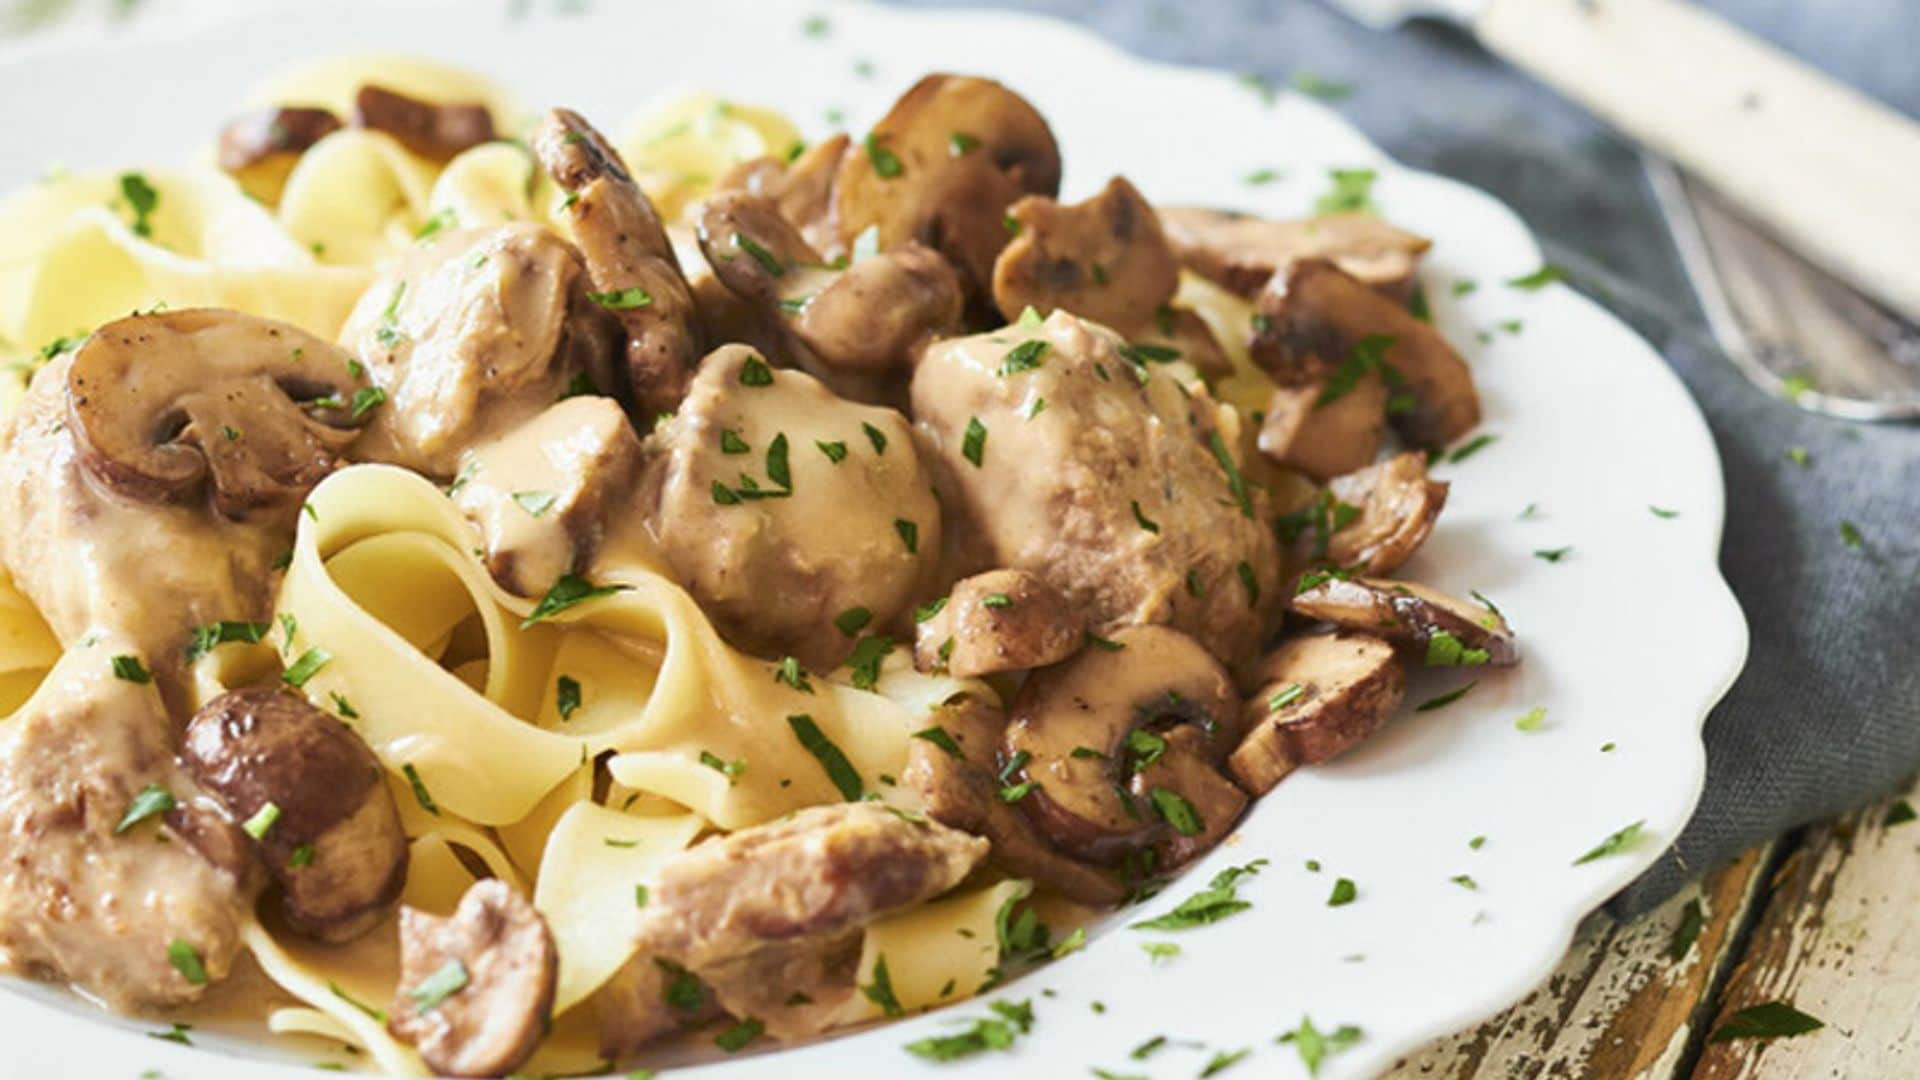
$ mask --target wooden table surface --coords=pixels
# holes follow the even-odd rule
[[[1756,847],[1640,918],[1622,924],[1599,912],[1580,927],[1570,951],[1546,982],[1513,1008],[1477,1027],[1431,1044],[1387,1072],[1387,1080],[1524,1080],[1558,1078],[1639,1080],[1827,1077],[1872,1080],[1920,1076],[1920,894],[1920,821],[1906,820],[1918,783],[1900,797]],[[1733,1012],[1766,1002],[1785,1002],[1825,1023],[1822,1029],[1788,1038],[1708,1040]]]

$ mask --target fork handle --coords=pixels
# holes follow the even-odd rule
[[[1696,6],[1671,0],[1492,0],[1473,21],[1476,33],[1489,48],[1590,109],[1626,134],[1714,186],[1797,250],[1909,319],[1920,323],[1920,125]]]

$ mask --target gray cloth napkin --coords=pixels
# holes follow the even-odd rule
[[[1552,258],[1575,264],[1574,284],[1617,311],[1659,347],[1705,410],[1724,463],[1729,512],[1720,563],[1751,624],[1753,649],[1745,672],[1705,726],[1709,779],[1694,819],[1651,869],[1612,901],[1616,915],[1638,914],[1670,896],[1681,884],[1771,835],[1881,796],[1920,765],[1920,460],[1920,426],[1856,426],[1807,414],[1752,388],[1714,348],[1647,184],[1635,149],[1588,116],[1488,55],[1461,33],[1429,23],[1379,35],[1305,0],[1190,0],[1180,3],[1032,0],[1005,5],[1072,18],[1144,56],[1260,74],[1282,86],[1301,70],[1354,88],[1334,105],[1400,161],[1479,185],[1514,206],[1538,233]],[[1911,50],[1920,37],[1920,5],[1907,0],[1713,0],[1707,5],[1911,115],[1920,114],[1920,71]],[[1632,708],[1633,671],[1621,671],[1618,707]],[[1865,543],[1856,550],[1841,538],[1841,522],[1854,522]],[[1631,417],[1621,417],[1621,439],[1632,438]],[[1793,446],[1806,449],[1806,466],[1789,457]]]

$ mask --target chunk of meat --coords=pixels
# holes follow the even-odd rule
[[[1044,315],[1060,308],[1122,332],[1145,323],[1172,296],[1178,284],[1178,268],[1152,208],[1125,177],[1113,177],[1099,194],[1079,204],[1064,205],[1046,196],[1027,196],[1012,206],[1007,215],[1019,228],[999,255],[994,267],[993,294],[997,308],[1011,322],[1029,306]]]
[[[69,648],[93,631],[112,631],[125,638],[168,687],[183,661],[182,648],[196,626],[223,620],[258,621],[270,614],[272,565],[291,545],[291,528],[272,521],[232,521],[204,504],[146,502],[120,495],[100,484],[83,464],[68,410],[68,355],[51,361],[36,374],[26,397],[0,428],[0,563]]]
[[[834,217],[833,184],[841,162],[851,144],[849,136],[842,132],[809,147],[790,163],[768,156],[739,164],[716,184],[716,191],[742,191],[772,199],[781,217],[795,226],[809,245],[830,258],[846,253]]]
[[[1033,827],[1022,812],[999,797],[1003,785],[996,774],[1002,766],[997,754],[1007,721],[1004,712],[974,698],[965,698],[933,710],[928,729],[937,728],[953,743],[953,750],[930,738],[917,738],[909,745],[908,762],[899,779],[903,789],[919,797],[927,815],[944,824],[986,838],[992,846],[990,860],[1011,877],[1031,879],[1079,902],[1099,906],[1117,904],[1127,892],[1111,874],[1055,850]]]
[[[453,496],[454,504],[480,529],[488,568],[501,586],[520,596],[541,596],[562,574],[584,571],[598,551],[612,514],[627,505],[637,480],[641,457],[640,443],[621,408],[610,398],[579,395],[562,401],[498,439],[470,451],[460,471],[463,478]]]
[[[1407,440],[1421,447],[1446,445],[1474,427],[1481,417],[1478,398],[1468,366],[1432,326],[1328,262],[1303,258],[1267,283],[1256,304],[1263,319],[1251,343],[1252,358],[1283,386],[1299,386],[1323,380],[1346,368],[1357,374],[1378,367],[1399,400],[1389,399],[1388,418]],[[1378,349],[1366,345],[1368,339],[1381,339]]]
[[[442,918],[402,906],[399,926],[401,969],[396,993],[388,1012],[388,1030],[397,1038],[414,1045],[437,1075],[487,1077],[509,1073],[529,1057],[550,1023],[557,978],[557,951],[544,919],[531,903],[499,879],[485,879],[471,885],[450,917]]]
[[[122,1012],[162,1008],[191,1002],[230,971],[258,883],[245,859],[215,864],[202,851],[242,851],[244,842],[217,812],[201,809],[193,782],[172,763],[172,724],[154,685],[116,677],[111,659],[131,647],[124,639],[113,638],[67,652],[36,696],[0,726],[0,962],[14,972],[67,981]],[[166,820],[128,821],[137,800],[150,785],[167,792],[180,808]],[[149,795],[145,804],[155,813],[166,806]]]
[[[1294,387],[1277,387],[1271,395],[1256,442],[1261,452],[1273,460],[1321,482],[1363,468],[1377,456],[1386,426],[1387,388],[1378,374],[1367,374],[1350,391],[1321,404],[1328,383],[1324,378]]]
[[[762,311],[783,339],[780,354],[847,396],[876,401],[894,382],[875,383],[875,377],[906,368],[928,338],[959,325],[964,297],[953,267],[931,249],[912,243],[841,266],[830,266],[768,198],[742,193],[723,193],[707,200],[699,211],[698,234],[703,254],[723,285]]]
[[[660,957],[635,957],[623,965],[591,998],[602,1057],[613,1061],[629,1056],[655,1040],[676,1031],[724,1016],[710,987],[680,965]]]
[[[996,570],[968,577],[953,586],[936,615],[916,625],[915,666],[927,671],[943,668],[955,677],[966,678],[1007,671],[1038,668],[1064,660],[1081,647],[1086,623],[1049,584],[1033,573],[1019,570]]]
[[[1411,451],[1331,480],[1328,491],[1340,503],[1358,508],[1358,513],[1346,527],[1336,530],[1329,536],[1327,557],[1338,567],[1361,566],[1366,574],[1377,576],[1389,574],[1410,559],[1430,534],[1446,502],[1449,484],[1429,478],[1425,454]]]
[[[1334,576],[1298,592],[1290,602],[1297,613],[1344,627],[1373,633],[1415,650],[1428,666],[1511,666],[1520,662],[1517,642],[1503,615],[1486,603],[1473,604],[1420,584],[1376,578]]]
[[[363,459],[398,464],[446,482],[456,474],[463,453],[527,421],[572,391],[611,391],[617,329],[599,306],[591,302],[581,258],[570,245],[542,227],[520,222],[495,228],[449,231],[399,257],[364,294],[341,331],[341,339],[386,396],[354,453]]]
[[[567,196],[566,211],[597,296],[615,313],[627,335],[625,375],[628,391],[643,417],[672,412],[685,394],[700,354],[693,297],[657,212],[629,174],[617,151],[578,114],[566,109],[550,109],[530,138],[536,157]]]
[[[667,1028],[645,987],[653,977],[631,970],[664,958],[702,978],[728,1013],[760,1019],[775,1038],[795,1038],[821,1031],[852,993],[858,930],[876,918],[941,895],[967,877],[987,853],[988,843],[934,822],[915,819],[883,805],[862,802],[810,807],[781,819],[702,842],[664,863],[641,919],[638,954],[614,978],[615,994],[602,993],[596,1004],[604,1053],[619,1057]]]
[[[1260,687],[1247,701],[1242,722],[1247,733],[1228,758],[1228,770],[1250,793],[1264,795],[1297,766],[1324,762],[1362,742],[1383,724],[1401,704],[1405,688],[1405,670],[1391,644],[1377,636],[1351,631],[1293,637],[1262,660],[1254,677]]]
[[[1299,259],[1326,259],[1364,284],[1405,303],[1421,256],[1431,247],[1431,240],[1395,227],[1371,213],[1345,212],[1291,220],[1274,220],[1234,212],[1192,207],[1161,208],[1160,222],[1180,264],[1244,297],[1252,298],[1277,273],[1283,273]]]
[[[1238,417],[1199,389],[1189,390],[1151,364],[1135,365],[1121,354],[1117,334],[1058,311],[1036,329],[1018,327],[942,342],[929,349],[916,369],[911,390],[914,414],[936,461],[959,572],[994,566],[1030,571],[1058,590],[1100,633],[1137,623],[1164,623],[1194,636],[1218,657],[1232,659],[1252,653],[1272,621],[1278,597],[1278,558],[1272,534],[1263,524],[1266,496],[1241,478],[1233,437]]]
[[[682,409],[657,435],[660,452],[649,465],[643,500],[649,509],[649,525],[675,575],[732,643],[765,657],[794,656],[813,670],[829,670],[846,658],[855,642],[833,626],[835,617],[855,607],[868,610],[873,627],[892,626],[931,585],[941,543],[941,513],[904,418],[891,410],[845,402],[803,372],[774,369],[746,346],[725,346],[707,358]]]

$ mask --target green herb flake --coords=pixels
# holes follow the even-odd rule
[[[1099,636],[1090,631],[1083,631],[1083,643],[1090,646],[1099,648],[1106,651],[1120,651],[1126,647],[1124,643]]]
[[[1326,79],[1306,69],[1296,69],[1290,79],[1291,86],[1297,91],[1307,96],[1323,101],[1335,101],[1349,97],[1353,92],[1352,84]]]
[[[271,623],[224,620],[196,627],[183,651],[184,662],[192,665],[222,644],[238,642],[243,643],[259,643],[271,629]]]
[[[1478,435],[1452,452],[1447,459],[1449,463],[1457,464],[1466,460],[1497,440],[1499,436],[1489,433],[1483,433]]]
[[[898,1000],[892,985],[884,952],[876,958],[872,974],[873,982],[859,987],[862,994],[867,1000],[879,1006],[887,1018],[899,1018],[904,1016],[905,1012]]]
[[[288,867],[297,869],[311,865],[316,851],[312,843],[304,843],[295,847],[290,853],[287,860]]]
[[[153,676],[137,656],[127,655],[116,655],[110,659],[111,670],[116,678],[138,684],[147,684],[152,682]]]
[[[877,455],[883,455],[888,445],[888,439],[884,432],[868,422],[862,422],[862,428]]]
[[[1536,732],[1542,730],[1547,712],[1546,707],[1536,707],[1514,720],[1514,727],[1520,732]]]
[[[1326,903],[1330,907],[1338,907],[1352,903],[1357,897],[1357,887],[1353,881],[1344,877],[1337,879]]]
[[[1158,963],[1170,960],[1178,955],[1183,950],[1179,944],[1170,942],[1143,942],[1140,947],[1149,957],[1153,962]]]
[[[1252,1052],[1251,1048],[1243,1048],[1235,1051],[1219,1051],[1214,1054],[1198,1075],[1203,1080],[1220,1074],[1248,1057]]]
[[[1824,1022],[1795,1008],[1788,1003],[1776,1001],[1758,1004],[1738,1010],[1716,1028],[1708,1037],[1710,1044],[1743,1039],[1769,1039],[1795,1036],[1808,1033],[1824,1027]]]
[[[1002,377],[1037,369],[1042,366],[1044,357],[1050,348],[1050,342],[1042,337],[1023,341],[1009,349],[995,373]]]
[[[881,665],[894,647],[893,638],[885,635],[868,635],[858,641],[847,662],[852,674],[851,681],[856,689],[871,690],[877,682]]]
[[[730,786],[747,768],[746,761],[737,759],[729,762],[706,750],[701,750],[698,756],[700,763],[727,777]]]
[[[811,716],[803,713],[787,716],[787,722],[797,740],[819,763],[829,779],[847,801],[857,801],[863,796],[864,786],[858,773],[844,754],[820,729]]]
[[[1480,666],[1490,662],[1490,653],[1485,649],[1468,647],[1455,634],[1445,630],[1436,630],[1428,639],[1425,660],[1426,667],[1441,667]]]
[[[1882,822],[1884,828],[1889,828],[1916,820],[1919,816],[1910,802],[1905,799],[1898,799],[1891,805]]]
[[[148,784],[134,795],[122,817],[113,830],[115,835],[120,835],[146,819],[171,811],[178,805],[169,790],[157,784]]]
[[[1572,865],[1577,866],[1622,853],[1636,846],[1643,833],[1644,820],[1640,820],[1626,826],[1610,835],[1593,848],[1573,861]]]
[[[1279,170],[1271,168],[1261,168],[1246,174],[1242,179],[1244,183],[1250,186],[1261,186],[1278,181],[1284,174]]]
[[[556,681],[556,705],[559,716],[563,723],[569,721],[574,713],[582,706],[582,688],[580,683],[570,675],[561,674]]]
[[[337,983],[330,980],[328,984],[329,991],[337,998],[376,1022],[384,1024],[387,1018],[384,1011],[361,1001],[351,995]]]
[[[891,179],[899,177],[904,172],[899,158],[894,152],[883,145],[875,134],[869,133],[864,140],[865,152],[876,174],[883,179]]]
[[[955,131],[950,134],[948,143],[951,156],[956,157],[961,157],[977,148],[980,144],[979,139],[971,134]]]
[[[849,453],[847,444],[843,441],[830,441],[816,440],[815,446],[833,464],[838,464],[845,460]]]
[[[319,647],[308,648],[291,666],[282,671],[281,682],[296,688],[302,687],[315,675],[331,662],[333,656],[326,650]]]
[[[170,964],[191,984],[197,986],[207,985],[209,979],[200,954],[191,943],[183,939],[174,939],[168,946],[167,953]]]
[[[1265,859],[1257,859],[1243,866],[1227,868],[1216,875],[1205,889],[1192,895],[1164,915],[1130,924],[1133,929],[1158,930],[1166,931],[1188,929],[1214,923],[1250,908],[1252,903],[1238,898],[1237,887],[1243,879],[1256,875],[1267,864]]]
[[[773,381],[773,372],[764,360],[757,356],[749,356],[743,363],[737,379],[741,385],[752,387],[763,387],[771,385]]]
[[[914,733],[911,737],[924,740],[938,747],[957,760],[964,760],[963,752],[949,732],[939,725],[935,725]]]
[[[909,554],[917,554],[918,530],[916,522],[905,519],[896,519],[895,528]]]
[[[1362,1031],[1354,1025],[1342,1025],[1331,1033],[1319,1032],[1309,1017],[1303,1017],[1299,1027],[1280,1036],[1276,1041],[1282,1045],[1292,1043],[1311,1076],[1315,1076],[1327,1057],[1350,1047],[1362,1038]]]
[[[1334,169],[1329,172],[1332,188],[1316,200],[1314,207],[1316,213],[1325,214],[1348,212],[1375,213],[1377,209],[1372,198],[1372,190],[1378,174],[1372,169]]]
[[[437,816],[440,812],[436,802],[432,797],[414,765],[410,763],[402,764],[402,773],[407,780],[419,805],[428,813]]]
[[[1269,696],[1267,703],[1268,713],[1275,713],[1304,698],[1306,693],[1305,688],[1298,684],[1289,684]]]
[[[520,625],[524,629],[554,616],[581,603],[615,594],[628,588],[624,585],[595,586],[588,579],[573,573],[566,573],[559,577]]]
[[[1144,530],[1150,533],[1158,534],[1160,530],[1159,524],[1146,516],[1137,500],[1133,500],[1130,505],[1137,524]]]
[[[1507,287],[1523,291],[1537,291],[1555,283],[1565,281],[1567,276],[1563,268],[1550,264],[1545,264],[1533,272],[1505,280]]]
[[[1658,518],[1669,520],[1676,518],[1680,516],[1680,511],[1671,509],[1668,509],[1653,505],[1649,505],[1649,511]]]
[[[1395,338],[1384,335],[1368,335],[1355,342],[1339,365],[1328,377],[1314,404],[1315,409],[1323,408],[1353,392],[1367,376],[1378,372],[1385,378],[1391,369],[1386,360],[1386,353],[1395,345]]]
[[[1560,563],[1574,550],[1570,545],[1557,548],[1549,549],[1537,549],[1532,552],[1535,557],[1550,563]]]
[[[844,636],[854,637],[872,621],[872,613],[868,608],[856,606],[843,611],[834,618],[834,624]]]
[[[274,803],[270,801],[261,806],[258,811],[242,824],[243,831],[257,841],[263,841],[268,833],[281,816],[281,809]]]
[[[1666,951],[1669,961],[1677,963],[1682,961],[1692,950],[1705,925],[1704,910],[1698,897],[1689,900],[1682,910],[1680,918]]]
[[[622,289],[602,292],[588,292],[587,298],[605,309],[617,311],[632,310],[650,305],[653,299],[647,291],[640,287],[635,286]]]
[[[949,597],[941,596],[923,605],[917,606],[912,613],[912,617],[915,623],[924,623],[936,617],[947,605]]]
[[[740,1021],[715,1036],[713,1043],[727,1053],[737,1052],[758,1039],[764,1031],[764,1025],[759,1019],[749,1017]]]
[[[137,236],[150,239],[152,235],[151,219],[159,203],[159,193],[141,172],[129,172],[118,176],[118,184],[122,199],[133,216],[130,228]]]
[[[1812,463],[1809,451],[1805,447],[1796,446],[1787,448],[1786,455],[1793,463],[1803,468],[1810,467]]]
[[[456,958],[449,961],[406,992],[407,996],[414,1001],[420,1013],[431,1012],[453,995],[468,986],[470,981],[469,974],[463,962]]]
[[[962,455],[977,468],[982,466],[985,445],[988,435],[988,430],[978,417],[974,416],[970,419],[963,435],[962,448]]]
[[[749,444],[733,429],[722,428],[719,447],[724,455],[737,455],[749,453],[751,448]]]
[[[556,494],[548,491],[522,491],[511,493],[512,500],[532,517],[539,518],[552,508],[557,500]]]
[[[1056,960],[1081,950],[1087,945],[1088,937],[1085,927],[1076,927],[1068,936],[1053,947],[1051,956]]]
[[[1249,519],[1254,517],[1251,497],[1246,482],[1219,432],[1214,430],[1209,436],[1209,448],[1227,477],[1229,490],[1243,515]]]
[[[982,598],[981,605],[986,608],[993,609],[1006,609],[1015,606],[1012,598],[1005,593],[990,593]]]
[[[1473,850],[1478,850],[1483,847],[1487,839],[1485,835],[1477,835],[1470,839],[1468,843],[1469,848]]]
[[[745,234],[736,232],[733,239],[736,247],[747,252],[757,264],[771,276],[776,278],[784,276],[787,268],[774,254],[763,245]]]
[[[1454,690],[1429,699],[1416,706],[1416,711],[1425,712],[1439,709],[1455,702],[1463,697],[1477,685],[1477,680],[1473,680]]]
[[[1858,550],[1865,546],[1864,537],[1857,525],[1850,520],[1842,520],[1839,524],[1838,529],[1839,535],[1843,543],[1849,548]]]
[[[179,1023],[173,1023],[168,1031],[147,1033],[149,1038],[189,1046],[193,1045],[187,1034],[193,1029],[191,1025]]]

